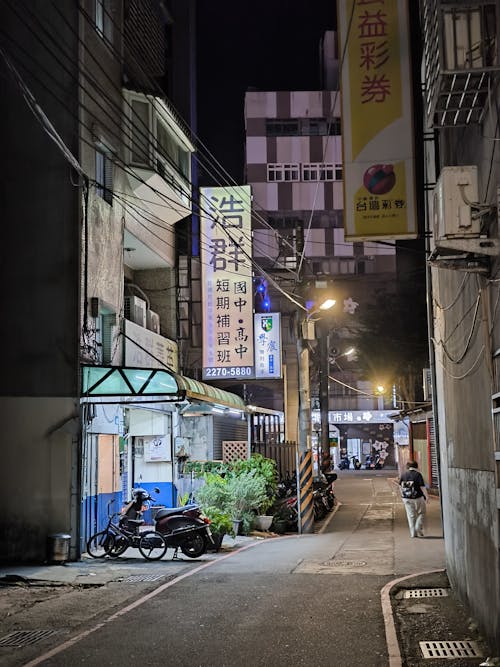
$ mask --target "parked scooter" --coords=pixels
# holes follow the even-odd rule
[[[339,462],[338,467],[341,470],[346,470],[350,468],[349,459],[346,457],[342,457]]]
[[[201,511],[197,505],[193,504],[177,508],[162,508],[157,511],[154,517],[154,529],[163,535],[168,548],[175,549],[173,559],[177,558],[178,548],[185,555],[191,558],[198,558],[206,552],[209,545],[214,544],[209,525],[211,521],[202,515]],[[132,499],[124,509],[122,520],[135,519],[135,514],[141,511],[145,503],[156,501],[144,488],[135,488],[132,492]],[[160,493],[160,489],[154,488],[155,493]]]
[[[313,479],[313,491],[318,492],[319,494],[319,498],[328,512],[334,509],[335,501],[335,497],[333,488],[334,486],[334,482],[337,478],[337,474],[334,472],[328,472],[324,473],[321,473],[320,476]]]

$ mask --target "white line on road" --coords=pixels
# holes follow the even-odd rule
[[[254,542],[241,547],[234,551],[214,560],[205,563],[189,571],[162,585],[128,605],[88,630],[84,631],[22,666],[24,667],[33,667],[62,652],[103,627],[112,621],[124,615],[153,598],[178,582],[220,562],[241,552],[262,543],[263,542]]]

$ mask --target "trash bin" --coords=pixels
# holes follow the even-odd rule
[[[71,535],[63,533],[58,533],[56,534],[52,534],[48,536],[48,551],[47,558],[49,563],[58,564],[65,563],[69,558],[69,552],[71,537]]]

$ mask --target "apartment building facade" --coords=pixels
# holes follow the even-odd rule
[[[499,127],[498,123],[500,64],[498,53],[500,2],[456,2],[421,0],[420,5],[421,31],[424,36],[423,69],[424,134],[426,141],[425,179],[428,186],[427,226],[429,234],[430,273],[428,299],[432,306],[432,348],[434,364],[434,417],[439,443],[442,505],[448,576],[455,590],[495,649],[500,652],[500,415],[498,401],[500,386],[500,325],[498,284],[500,247],[498,232],[498,211],[500,178]]]
[[[134,484],[161,487],[160,502],[175,504],[174,480],[179,456],[185,456],[191,442],[203,447],[192,454],[214,459],[213,421],[205,415],[194,418],[187,414],[190,405],[224,404],[242,416],[244,405],[240,398],[179,375],[177,339],[177,279],[175,225],[191,213],[191,156],[194,150],[190,132],[167,97],[174,17],[166,4],[153,1],[77,0],[68,3],[32,4],[24,10],[7,2],[0,3],[2,23],[8,36],[0,44],[4,155],[11,176],[2,185],[3,218],[1,276],[9,288],[4,311],[11,314],[13,325],[2,328],[1,341],[8,352],[0,383],[0,407],[5,445],[1,477],[5,504],[0,526],[2,560],[45,561],[48,535],[62,532],[71,535],[70,558],[77,558],[85,547],[86,537],[102,525],[111,506],[116,512]],[[246,421],[235,419],[229,438],[246,431]]]
[[[369,438],[353,431],[353,413],[377,409],[378,403],[370,383],[363,383],[354,362],[343,356],[349,346],[350,332],[356,329],[356,313],[365,306],[379,287],[391,289],[396,277],[396,251],[394,245],[371,242],[350,242],[345,239],[343,224],[343,174],[340,99],[337,76],[338,60],[334,57],[335,43],[334,33],[326,33],[324,43],[325,82],[337,87],[333,90],[307,91],[247,91],[245,99],[246,150],[246,175],[253,194],[253,256],[258,265],[280,285],[278,290],[268,281],[271,311],[280,310],[283,320],[282,330],[285,376],[281,387],[273,386],[274,407],[286,406],[288,438],[298,440],[298,390],[297,337],[301,320],[306,316],[281,290],[291,293],[312,311],[316,310],[322,298],[328,296],[338,301],[330,314],[326,314],[310,344],[315,360],[311,365],[311,407],[318,410],[321,366],[318,338],[329,335],[328,370],[344,384],[330,383],[328,394],[329,428],[331,437],[335,432],[348,452],[361,456]],[[252,390],[261,397],[270,392],[264,385]],[[395,461],[391,431],[391,462]],[[345,384],[356,389],[346,391]]]

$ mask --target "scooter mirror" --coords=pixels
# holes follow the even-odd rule
[[[160,493],[160,489],[158,487],[154,487],[154,491],[157,495],[158,494]]]

